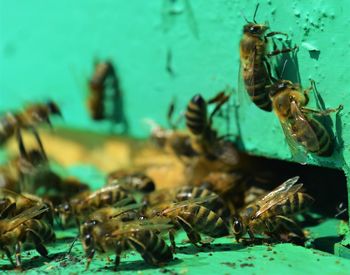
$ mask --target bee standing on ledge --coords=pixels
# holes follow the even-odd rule
[[[55,240],[55,234],[51,225],[41,220],[35,218],[48,210],[49,209],[42,206],[44,205],[36,205],[26,210],[12,218],[0,219],[0,251],[4,253],[15,267],[21,269],[21,250],[23,246],[34,245],[35,248],[43,257],[48,258],[48,252],[44,245],[44,243]],[[14,253],[16,262],[14,263],[12,259]]]
[[[239,217],[234,218],[232,225],[232,230],[238,242],[247,232],[252,241],[254,238],[254,234],[263,234],[280,239],[279,233],[281,229],[287,229],[301,237],[304,237],[302,232],[291,218],[304,210],[314,202],[313,198],[306,194],[299,191],[303,187],[303,183],[295,184],[299,179],[299,177],[294,177],[286,181],[259,200],[246,207],[242,212]]]
[[[10,138],[21,130],[24,129],[32,131],[40,147],[43,152],[43,146],[40,139],[38,132],[36,131],[36,127],[41,124],[46,123],[51,126],[50,115],[57,115],[63,117],[58,106],[54,101],[50,101],[45,104],[37,104],[29,105],[23,112],[15,113],[10,112],[6,114],[2,117],[0,117],[0,146],[4,143]]]
[[[306,154],[300,155],[300,147],[303,147],[304,151],[316,154],[319,156],[330,156],[333,152],[334,149],[333,140],[326,128],[317,120],[312,116],[325,116],[332,112],[336,112],[342,109],[342,105],[335,109],[315,110],[305,107],[308,103],[309,99],[308,94],[314,87],[314,82],[312,81],[311,87],[306,90],[302,91],[299,85],[295,84],[288,80],[279,80],[272,84],[269,88],[274,111],[279,119],[287,141],[291,149],[293,156],[297,158],[301,157],[304,158]]]
[[[120,262],[121,253],[130,249],[138,251],[146,263],[157,266],[161,266],[173,259],[173,255],[170,248],[158,233],[159,232],[171,228],[171,225],[161,224],[153,224],[147,221],[143,222],[139,221],[122,223],[118,220],[112,220],[102,223],[95,220],[86,221],[80,228],[82,244],[87,257],[86,270],[88,269],[96,251],[102,253],[115,252],[115,270]]]
[[[243,28],[243,36],[240,42],[240,61],[241,63],[240,74],[244,81],[245,88],[253,103],[261,109],[265,111],[272,111],[271,103],[266,87],[267,85],[271,84],[272,77],[269,63],[266,57],[270,57],[277,54],[289,52],[297,48],[295,47],[291,49],[287,48],[281,50],[275,49],[272,53],[267,53],[268,38],[278,34],[287,35],[280,32],[272,32],[265,34],[265,33],[269,27],[264,24],[258,24],[255,20],[255,18],[259,5],[258,3],[254,13],[253,22],[249,22],[245,17],[247,23]]]

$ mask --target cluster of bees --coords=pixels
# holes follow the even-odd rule
[[[245,169],[245,160],[235,146],[226,136],[220,136],[213,126],[214,117],[228,101],[231,95],[221,91],[214,98],[206,100],[199,94],[193,96],[187,106],[185,117],[187,131],[179,130],[172,120],[175,105],[170,105],[168,116],[170,129],[154,126],[151,136],[152,141],[163,150],[178,157],[188,169],[188,181],[182,186],[157,189],[155,183],[144,171],[130,170],[117,170],[107,175],[105,186],[93,191],[85,184],[74,178],[63,178],[50,169],[48,159],[36,128],[41,124],[50,123],[50,115],[62,115],[55,102],[33,105],[19,113],[9,113],[0,118],[0,143],[14,136],[18,139],[19,156],[7,165],[0,168],[0,250],[16,268],[21,268],[21,251],[26,248],[35,248],[42,257],[50,258],[46,245],[55,240],[55,227],[76,228],[87,258],[87,269],[95,254],[115,253],[115,268],[119,264],[122,253],[128,250],[136,250],[148,264],[160,266],[172,260],[176,249],[176,231],[184,230],[191,244],[197,246],[207,245],[208,241],[202,239],[202,235],[212,238],[231,236],[238,242],[256,242],[256,236],[263,236],[276,241],[292,241],[296,238],[305,240],[304,231],[298,226],[294,217],[312,205],[313,198],[303,192],[303,183],[298,183],[299,177],[290,178],[271,191],[254,188],[255,180]],[[294,49],[275,50],[267,54],[267,39],[281,32],[266,33],[267,25],[255,23],[255,19],[244,26],[240,48],[243,78],[248,95],[259,108],[266,111],[274,110],[280,120],[288,141],[293,149],[301,146],[309,152],[324,156],[331,154],[332,142],[323,125],[315,119],[312,115],[324,115],[342,108],[319,111],[306,108],[309,89],[304,91],[297,85],[287,80],[275,79],[270,72],[268,57]],[[91,89],[96,91],[96,97],[90,101],[90,107],[96,111],[91,114],[98,120],[104,111],[94,107],[102,96],[105,79],[113,74],[113,66],[96,66],[96,72],[90,83]],[[21,133],[24,129],[33,133],[38,143],[38,149],[26,150]],[[213,105],[213,110],[208,114],[208,105]],[[170,246],[164,239],[169,236]]]

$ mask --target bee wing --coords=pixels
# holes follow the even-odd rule
[[[121,187],[116,185],[112,185],[110,186],[106,186],[100,189],[93,192],[82,200],[81,203],[82,204],[83,204],[89,201],[94,199],[97,196],[101,194],[106,192],[113,191],[115,189],[117,189]]]
[[[6,197],[19,198],[19,197],[29,201],[30,202],[36,202],[36,203],[39,201],[36,201],[21,194],[19,194],[15,192],[8,189],[1,188],[0,191],[0,197]]]
[[[7,231],[10,231],[17,227],[23,223],[45,212],[49,210],[49,208],[45,207],[42,206],[44,205],[36,205],[26,210],[14,217],[10,219],[10,225]]]
[[[125,234],[135,232],[147,230],[157,231],[161,232],[173,228],[173,224],[170,224],[170,219],[164,218],[160,219],[159,219],[152,221],[153,220],[137,221],[126,222],[122,223],[120,227],[112,232],[109,236],[115,237],[121,234]]]
[[[303,139],[304,140],[300,142],[305,148],[306,146],[306,141],[308,144],[308,148],[313,151],[318,151],[320,147],[319,142],[317,136],[315,132],[309,123],[306,117],[299,108],[295,101],[291,101],[291,115],[295,118],[294,129],[295,127],[294,132],[301,131],[302,131],[303,135],[302,134]]]
[[[291,151],[292,156],[294,160],[298,161],[300,163],[306,163],[307,158],[307,154],[304,148],[304,147],[301,146],[292,135],[291,133],[292,131],[291,126],[289,123],[280,121],[284,134],[286,141]]]
[[[132,204],[122,207],[118,208],[116,213],[112,217],[112,219],[117,217],[121,215],[130,211],[136,210],[141,208],[144,205],[141,203],[134,203],[136,204]]]
[[[259,210],[255,213],[254,218],[256,218],[269,209],[274,206],[282,203],[291,195],[299,191],[303,184],[301,183],[295,185],[295,183],[299,180],[298,176],[287,180],[275,189],[269,193],[255,204],[259,205]]]
[[[172,204],[168,207],[163,210],[162,213],[162,214],[166,214],[172,212],[176,210],[187,206],[190,204],[201,204],[218,198],[219,197],[215,194],[211,194],[211,195],[203,197],[197,198],[195,198],[178,202]]]
[[[236,105],[239,106],[249,104],[251,101],[249,97],[248,93],[246,90],[244,81],[243,76],[244,66],[240,60],[238,75],[238,97],[237,95]]]

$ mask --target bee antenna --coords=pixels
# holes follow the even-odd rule
[[[288,63],[288,60],[285,60],[285,61],[282,68],[280,79],[283,79],[283,77],[287,63]]]
[[[242,10],[240,12],[242,17],[244,18],[247,23],[251,23],[249,21],[244,14]]]
[[[259,6],[259,3],[257,3],[253,17],[253,22],[256,23],[257,23],[255,19]]]

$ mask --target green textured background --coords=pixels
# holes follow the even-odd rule
[[[90,121],[85,108],[86,80],[92,72],[94,58],[111,59],[116,65],[123,92],[126,116],[130,126],[130,135],[145,138],[150,131],[142,120],[149,117],[165,125],[165,109],[174,95],[181,111],[194,93],[200,92],[209,97],[228,85],[237,90],[239,64],[238,45],[244,21],[241,15],[241,10],[250,20],[255,7],[256,1],[218,0],[214,1],[194,0],[154,0],[150,1],[134,0],[120,0],[48,1],[0,0],[0,113],[10,109],[19,108],[23,103],[41,100],[54,99],[61,105],[65,120],[54,123],[79,128],[109,131],[107,123],[97,124]],[[261,5],[257,17],[258,22],[268,21],[272,30],[290,33],[291,43],[301,46],[297,54],[298,70],[290,71],[290,76],[300,75],[302,85],[307,88],[310,78],[316,79],[318,90],[327,107],[336,107],[342,102],[344,109],[337,118],[332,114],[333,128],[342,146],[338,146],[335,156],[328,159],[310,158],[309,162],[325,166],[343,168],[349,179],[350,151],[350,101],[348,81],[348,70],[350,58],[350,42],[347,28],[350,24],[348,13],[350,1],[303,0],[275,1],[259,1]],[[242,138],[246,150],[254,154],[283,159],[289,159],[289,152],[277,119],[273,114],[263,112],[253,105],[243,104],[239,109],[239,123],[242,128]],[[172,52],[172,67],[175,75],[169,75],[165,69],[168,50]],[[236,134],[233,112],[231,131]],[[313,96],[310,106],[316,106]],[[191,3],[191,14],[186,3]]]

